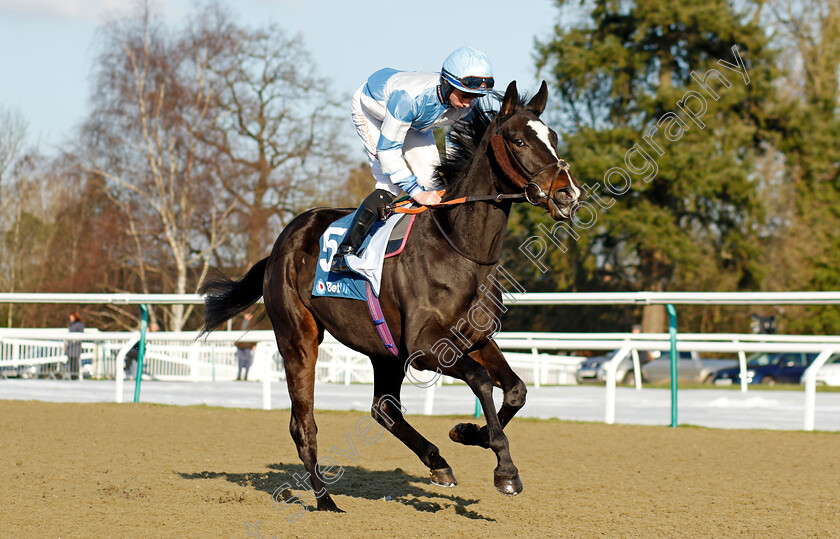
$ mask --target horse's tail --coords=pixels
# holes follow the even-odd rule
[[[199,288],[199,294],[204,295],[204,324],[201,335],[211,332],[216,327],[254,304],[263,294],[263,281],[268,259],[264,258],[255,264],[241,280],[234,281],[215,268]]]

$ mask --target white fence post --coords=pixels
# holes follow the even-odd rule
[[[738,351],[739,364],[740,378],[741,392],[746,393],[748,385],[746,374],[747,367],[746,366],[746,356],[743,350]],[[733,341],[736,345],[740,343],[737,339]]]
[[[804,425],[803,429],[807,431],[813,431],[815,420],[815,407],[816,373],[823,365],[832,353],[832,350],[825,350],[819,354],[812,364],[807,368],[803,375],[805,382],[805,408]]]
[[[258,343],[255,349],[255,359],[258,361],[262,361],[263,365],[262,383],[263,399],[262,406],[264,410],[271,410],[271,375],[272,377],[271,366],[272,361],[271,352],[266,350],[267,346],[262,346],[263,343]]]
[[[612,425],[615,421],[616,379],[616,370],[619,363],[626,357],[630,350],[630,346],[627,342],[606,365],[606,394],[605,417],[605,423]]]
[[[349,386],[351,382],[351,370],[352,360],[350,354],[345,353],[344,357],[345,361],[344,368],[344,385]]]
[[[533,376],[535,388],[540,388],[541,382],[541,364],[538,349],[535,347],[531,349],[534,360],[534,372]]]
[[[189,347],[188,352],[188,359],[190,367],[190,376],[191,380],[196,382],[200,380],[199,348],[199,344],[197,341],[192,343]]]
[[[423,415],[432,415],[433,411],[434,397],[437,383],[431,383],[426,389],[424,402],[424,406]]]
[[[124,371],[125,357],[127,354],[139,340],[139,333],[135,333],[127,341],[119,351],[115,359],[115,403],[123,403],[124,383]],[[142,376],[138,366],[136,376]]]
[[[642,388],[642,384],[641,369],[638,351],[635,347],[631,351],[633,363],[634,381],[635,389],[639,392]]]
[[[115,403],[123,403],[124,381],[124,371],[120,368],[119,363],[122,359],[123,363],[125,359],[125,353],[121,351],[117,356],[116,360],[115,369]]]
[[[99,378],[100,376],[101,355],[102,347],[100,341],[95,341],[94,346],[93,358],[91,365],[91,378]]]

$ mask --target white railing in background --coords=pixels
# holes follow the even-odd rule
[[[177,380],[210,381],[235,379],[237,373],[236,342],[240,340],[262,344],[255,352],[255,359],[252,367],[253,379],[261,380],[265,372],[262,362],[268,361],[270,375],[285,379],[282,361],[274,343],[273,332],[265,330],[254,331],[217,331],[198,339],[197,332],[163,332],[147,333],[144,372],[151,379],[172,381]],[[0,328],[0,375],[39,376],[38,366],[45,364],[59,366],[66,363],[65,342],[71,340],[82,341],[82,360],[92,360],[87,373],[96,378],[117,379],[126,354],[139,339],[139,332],[102,332],[70,333],[64,329],[14,329]],[[558,350],[556,344],[547,339],[545,347],[535,340],[514,339],[506,342],[508,350],[528,350],[529,354],[510,352],[508,358],[511,365],[525,382],[537,386],[575,384],[574,371],[582,358],[546,354],[544,350]],[[327,334],[320,348],[315,380],[320,383],[373,383],[373,372],[368,358],[346,347]],[[463,382],[442,376],[440,383],[450,384]],[[37,355],[20,347],[22,342],[39,351]],[[413,380],[422,379],[424,375],[410,368]]]
[[[840,304],[840,291],[825,292],[643,292],[591,293],[509,293],[502,296],[507,305],[649,305],[653,304],[694,305],[817,305]],[[820,341],[799,340],[794,336],[728,334],[719,338],[680,335],[678,350],[738,353],[743,376],[746,352],[761,351],[774,352],[795,351],[820,353],[804,375],[806,400],[805,413],[805,430],[813,429],[816,372],[831,354],[840,351],[834,337],[809,337]],[[539,356],[538,350],[608,350],[627,347],[627,351],[635,356],[638,350],[668,350],[659,335],[619,334],[581,334],[562,339],[553,334],[544,338],[529,334],[499,335],[500,344],[507,337],[511,341],[502,346],[503,350],[531,351],[531,357]],[[173,304],[203,304],[203,298],[196,294],[70,294],[0,293],[0,303],[15,303],[156,305]],[[326,342],[323,348],[326,365],[321,365],[323,377],[335,379],[339,370],[345,383],[364,380],[369,374],[362,365],[363,361],[345,350],[329,348],[338,345]],[[93,373],[104,375],[109,365],[113,364],[121,400],[122,368],[117,368],[131,345],[115,336],[111,348],[104,344],[94,346]],[[152,359],[153,364],[167,365],[171,373],[183,373],[188,365],[191,379],[206,372],[206,358],[196,351],[190,356],[193,345],[184,345],[177,355]],[[253,369],[264,378],[264,407],[270,407],[270,376],[279,365],[279,357],[273,361],[267,339],[257,346]],[[607,410],[605,419],[614,418],[615,372],[619,360],[614,359],[609,365],[606,392]],[[550,378],[550,374],[541,367],[548,359],[536,359],[530,365],[534,383],[543,383],[543,374]],[[85,335],[65,333],[61,340],[85,340],[96,343],[105,342]],[[30,368],[35,363],[20,363],[13,366],[10,359],[7,368],[0,360],[0,370]],[[59,356],[33,354],[33,359],[56,359],[55,364],[62,363]],[[431,409],[430,398],[435,388],[432,384],[427,393],[427,409]],[[555,364],[558,375],[565,367],[560,358]],[[226,363],[220,357],[220,372],[227,373]],[[211,355],[211,371],[215,373],[215,356]],[[518,369],[524,367],[517,358],[511,356]],[[518,345],[536,343],[542,348]],[[161,335],[154,340],[166,341],[168,337]],[[121,348],[114,353],[114,347],[121,344]],[[746,385],[742,382],[742,391],[746,391]],[[505,348],[513,343],[514,349]]]
[[[197,332],[147,333],[145,373],[154,380],[233,381],[237,372],[235,353],[238,339],[257,343],[252,368],[253,378],[263,382],[263,407],[270,410],[270,384],[273,379],[285,380],[285,373],[271,331],[218,331],[197,340]],[[496,340],[514,370],[527,384],[536,386],[574,384],[574,372],[583,357],[555,354],[559,351],[594,350],[621,350],[607,365],[605,423],[615,423],[616,367],[627,354],[637,351],[670,351],[669,334],[591,333],[499,333]],[[139,333],[90,332],[70,333],[63,329],[0,329],[0,374],[13,370],[19,374],[22,368],[42,368],[46,365],[67,363],[64,348],[66,340],[83,340],[83,357],[92,360],[90,371],[94,377],[115,379],[115,400],[122,403],[125,355],[139,339]],[[739,353],[741,360],[741,372],[747,370],[743,358],[746,352],[811,352],[820,354],[803,376],[805,387],[805,407],[804,430],[814,430],[815,374],[831,354],[840,352],[840,337],[736,334],[679,334],[677,346],[679,351]],[[351,350],[327,334],[320,348],[316,372],[317,383],[373,383],[373,372],[367,357]],[[462,383],[447,377],[439,377],[436,384],[427,387],[425,413],[432,413],[435,385]],[[430,381],[428,374],[410,369],[405,383]],[[637,389],[641,389],[641,379],[636,377]]]
[[[743,335],[732,341],[714,341],[686,340],[680,335],[677,342],[677,351],[684,351],[738,353],[742,357],[745,352],[792,352],[815,353],[819,355],[803,374],[805,382],[805,405],[804,430],[814,430],[815,397],[816,388],[815,381],[816,372],[832,354],[840,353],[840,341],[835,337],[830,337],[814,342],[779,342],[774,340],[775,335],[764,335],[766,342],[745,342],[747,335]],[[625,339],[595,342],[587,340],[566,340],[571,349],[621,350],[607,364],[605,423],[614,423],[615,413],[616,370],[619,363],[630,351],[670,351],[670,340],[657,341],[648,339],[643,340],[637,339],[638,334],[625,334]],[[746,366],[741,359],[741,380],[745,379]],[[640,388],[640,380],[637,376],[636,383]],[[638,373],[638,364],[634,365]]]

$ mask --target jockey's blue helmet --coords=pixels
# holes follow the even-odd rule
[[[449,55],[445,60],[441,70],[441,83],[447,100],[452,88],[456,88],[466,93],[476,95],[486,95],[492,92],[494,81],[490,62],[484,53],[467,46],[462,46]]]

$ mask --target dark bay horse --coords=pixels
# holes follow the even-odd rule
[[[437,170],[447,187],[444,201],[477,196],[481,201],[433,208],[416,216],[411,239],[401,255],[385,260],[380,295],[381,307],[398,349],[399,359],[386,349],[372,321],[365,301],[311,296],[319,249],[319,238],[329,225],[352,210],[317,208],[299,215],[280,234],[269,257],[256,263],[239,282],[218,274],[205,281],[200,292],[205,295],[205,333],[249,307],[263,295],[284,363],[292,407],[290,431],[317,498],[317,509],[339,511],[324,485],[335,481],[321,475],[317,463],[316,425],[313,412],[316,358],[325,329],[346,346],[370,357],[374,371],[373,417],[412,450],[429,469],[433,484],[455,486],[454,473],[437,448],[414,429],[401,414],[400,393],[409,362],[416,369],[434,371],[465,381],[481,403],[487,425],[458,424],[449,432],[452,441],[492,449],[498,458],[493,481],[499,492],[514,496],[523,490],[503,429],[525,402],[526,389],[493,340],[503,310],[502,287],[498,286],[498,262],[512,201],[520,198],[546,209],[554,220],[569,219],[581,192],[566,163],[556,154],[557,135],[538,119],[548,99],[545,81],[536,95],[525,104],[512,81],[506,90],[499,112],[477,110],[450,134],[454,148]],[[505,397],[498,413],[491,396],[493,385],[501,388]]]

